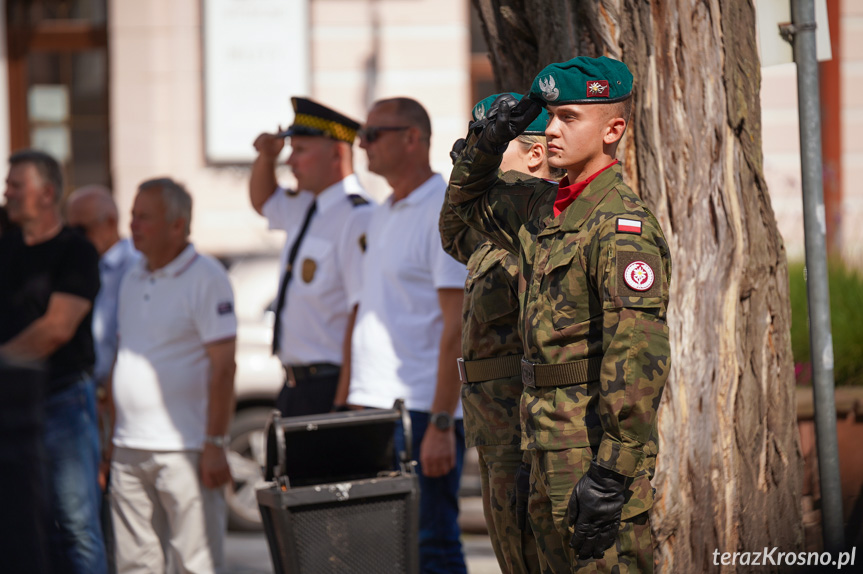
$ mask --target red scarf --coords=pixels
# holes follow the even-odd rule
[[[565,177],[560,183],[559,189],[554,204],[553,209],[555,217],[559,216],[567,207],[575,201],[587,186],[591,182],[604,171],[619,162],[615,159],[614,161],[584,180],[574,184],[568,184],[568,177]]]

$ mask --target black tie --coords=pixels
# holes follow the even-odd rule
[[[298,235],[291,248],[288,257],[284,274],[279,289],[276,306],[273,338],[272,347],[272,354],[277,354],[280,349],[281,314],[285,304],[287,288],[292,276],[293,265],[299,249],[312,217],[316,210],[316,201],[310,205]]]

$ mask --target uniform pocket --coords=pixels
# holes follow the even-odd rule
[[[478,322],[485,324],[493,322],[503,317],[517,312],[519,303],[517,297],[517,275],[514,267],[508,270],[506,253],[486,252],[475,268],[471,269],[466,284],[466,297],[469,301]]]
[[[587,276],[579,260],[580,245],[570,245],[565,252],[551,254],[544,272],[542,291],[546,297],[551,316],[551,323],[556,331],[564,330],[576,324],[586,322],[590,316],[589,306],[590,296],[588,289]]]

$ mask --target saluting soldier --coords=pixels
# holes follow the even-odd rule
[[[449,196],[453,208],[466,222],[519,257],[519,292],[523,346],[522,446],[531,457],[529,521],[536,537],[542,572],[652,572],[653,562],[648,512],[655,496],[651,485],[657,451],[657,410],[671,363],[666,319],[671,271],[669,248],[658,222],[638,196],[625,183],[615,153],[630,116],[632,76],[624,63],[607,58],[580,57],[545,67],[533,82],[529,99],[502,98],[494,114],[472,132],[451,174]],[[539,112],[538,102],[550,114],[545,132],[550,165],[567,171],[559,186],[528,176],[507,179],[497,176],[502,152]]]
[[[516,508],[515,490],[518,476],[526,487],[530,468],[529,461],[523,461],[519,415],[519,402],[522,391],[520,361],[522,354],[522,342],[518,330],[518,264],[516,256],[493,244],[462,221],[445,200],[440,217],[440,229],[444,250],[468,267],[463,310],[462,357],[459,361],[466,447],[477,447],[484,516],[494,551],[502,572],[514,574],[540,573],[534,537],[524,524],[526,507]],[[546,160],[544,130],[548,114],[543,110],[521,135],[510,141],[499,166],[503,178],[516,178],[528,175],[547,179],[553,176]],[[477,103],[472,110],[473,122],[484,120],[498,98],[498,93]],[[452,149],[453,161],[464,146],[464,140],[458,140]],[[527,491],[521,499],[526,503]]]
[[[371,201],[353,171],[353,144],[360,124],[342,114],[309,99],[294,97],[292,103],[295,113],[294,123],[285,131],[275,134],[262,133],[253,143],[259,154],[253,165],[249,188],[251,203],[256,211],[267,218],[270,228],[287,231],[275,308],[273,353],[279,357],[285,369],[285,384],[277,399],[277,406],[285,417],[332,411],[339,378],[349,376],[348,369],[342,369],[359,298],[365,238],[372,209]],[[277,158],[283,148],[285,137],[291,137],[291,153],[286,162],[296,179],[296,189],[286,189],[278,185],[275,172]]]

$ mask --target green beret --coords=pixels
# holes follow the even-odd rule
[[[338,112],[307,98],[292,97],[291,101],[295,114],[294,122],[286,131],[276,134],[281,137],[298,136],[319,136],[326,137],[352,144],[360,127],[359,123]]]
[[[474,105],[472,112],[472,117],[474,121],[485,119],[487,113],[496,99],[503,94],[493,94]],[[544,108],[539,115],[522,133],[525,135],[544,135],[545,128],[548,122],[548,113]],[[508,93],[520,101],[523,97],[522,95],[512,92]]]
[[[563,63],[555,63],[547,66],[536,76],[531,87],[529,97],[543,106],[551,105],[618,102],[628,98],[632,92],[633,76],[623,62],[605,57],[592,58],[580,56]]]

